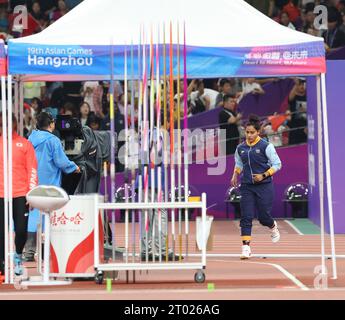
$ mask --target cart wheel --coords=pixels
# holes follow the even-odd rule
[[[204,283],[205,281],[205,275],[203,271],[197,271],[199,272],[195,273],[194,279],[196,283]]]
[[[104,277],[104,273],[102,271],[98,271],[95,275],[95,283],[101,285],[103,282]]]

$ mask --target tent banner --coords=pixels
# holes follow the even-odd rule
[[[278,46],[272,46],[252,48],[228,48],[187,46],[187,70],[189,78],[212,78],[236,76],[253,77],[265,76],[318,74],[326,71],[324,43],[320,42],[311,42],[301,44]],[[112,50],[110,46],[46,45],[12,42],[10,40],[8,53],[9,57],[9,74],[27,74],[36,75],[40,74],[71,75],[108,75],[112,72],[116,78],[123,78],[124,70],[124,56],[125,46],[114,46]],[[134,57],[133,66],[137,73],[138,44],[132,47],[127,45],[128,57],[133,48]],[[177,45],[174,45],[174,74],[177,75]],[[113,71],[111,71],[111,53],[114,59]],[[163,45],[160,45],[160,56],[162,61]],[[147,55],[149,58],[149,45],[146,45]],[[169,57],[167,57],[167,70],[169,70]],[[130,60],[128,66],[128,71],[132,69]],[[182,54],[183,47],[181,44],[180,49]]]
[[[7,62],[5,48],[3,41],[1,44],[0,42],[0,75],[2,76],[7,75]]]

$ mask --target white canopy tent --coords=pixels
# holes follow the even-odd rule
[[[9,41],[9,73],[19,81],[64,81],[100,79],[110,79],[111,51],[113,46],[115,63],[114,78],[119,79],[123,78],[124,63],[123,58],[124,46],[132,44],[138,45],[141,30],[145,29],[148,35],[151,29],[161,29],[164,22],[167,36],[170,22],[175,26],[178,21],[186,24],[187,50],[187,66],[188,78],[241,77],[248,77],[314,75],[318,77],[319,102],[318,106],[319,114],[323,116],[323,124],[320,115],[318,124],[320,159],[319,163],[320,183],[321,244],[322,272],[326,275],[325,260],[323,169],[322,147],[324,140],[325,148],[328,208],[331,230],[333,266],[333,277],[337,278],[334,235],[330,167],[325,76],[325,53],[323,39],[294,31],[278,24],[255,9],[242,0],[215,0],[211,3],[206,0],[173,1],[163,0],[141,0],[125,1],[103,0],[86,0],[39,34]],[[12,100],[9,99],[8,112],[12,112]],[[173,31],[174,45],[178,36]],[[146,42],[143,38],[141,43],[148,43],[146,35]],[[162,33],[159,42],[163,44]],[[11,85],[11,76],[7,79]],[[22,102],[22,96],[18,100]]]
[[[123,47],[132,43],[139,44],[140,26],[145,27],[148,35],[151,28],[155,30],[164,23],[168,36],[170,22],[172,22],[175,30],[177,21],[186,23],[188,51],[188,78],[207,78],[214,77],[318,74],[325,71],[324,48],[323,39],[289,29],[275,22],[252,7],[243,0],[217,0],[212,2],[212,9],[208,0],[175,1],[161,0],[140,1],[86,0],[41,33],[27,37],[9,41],[9,68],[11,74],[26,75],[26,80],[35,75],[34,80],[52,79],[69,80],[73,77],[92,79],[109,78],[110,52],[110,44],[114,45],[115,68],[114,75],[119,78],[123,77]],[[173,43],[177,43],[177,33],[173,31]],[[154,33],[154,42],[158,38]]]

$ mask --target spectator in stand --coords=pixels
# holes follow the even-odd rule
[[[30,12],[34,19],[38,20],[36,21],[40,21],[44,18],[44,14],[41,11],[41,7],[39,2],[38,1],[34,1],[31,8],[31,12]]]
[[[265,15],[269,15],[269,14],[272,10],[272,6],[274,6],[274,1],[270,0],[246,0],[246,2],[247,2],[258,10],[265,14]]]
[[[302,28],[302,30],[304,33],[308,33],[308,30],[312,28],[314,28],[314,24],[315,18],[316,17],[314,13],[314,8],[309,8],[305,10],[304,15],[304,24]]]
[[[291,130],[289,136],[289,144],[296,144],[303,143],[307,141],[307,134],[306,130],[307,124],[307,118],[306,111],[307,113],[306,86],[306,80],[303,78],[296,78],[295,81],[295,85],[290,93],[289,98],[289,109],[291,113],[291,121],[289,121],[287,125]]]
[[[306,4],[304,14],[303,16],[304,22],[303,26],[301,30],[302,32],[307,33],[314,36],[321,37],[322,37],[322,30],[317,29],[314,24],[316,16],[314,13],[315,4],[310,2]]]
[[[345,10],[345,0],[341,0],[338,2],[337,9],[340,11],[338,12],[343,12],[341,11]]]
[[[342,23],[342,18],[340,12],[334,7],[329,7],[328,10],[328,30],[324,32],[323,36],[325,40],[327,53],[328,52],[332,51],[332,49],[334,49],[345,46],[345,34],[340,27]]]
[[[62,85],[56,85],[59,84],[55,82],[54,85],[54,87],[49,90],[51,93],[48,93],[48,96],[46,96],[49,100],[48,104],[53,107],[57,108],[60,111],[62,109],[64,102],[65,99],[64,94],[65,92],[63,88],[63,83],[59,83]]]
[[[211,102],[209,96],[205,93],[204,82],[201,80],[195,80],[194,85],[195,83],[195,89],[197,89],[190,94],[191,104],[190,113],[195,114],[206,111],[210,110],[210,106]]]
[[[216,107],[223,107],[224,100],[224,96],[232,94],[231,93],[231,91],[232,89],[230,81],[227,79],[223,79],[221,80],[220,81],[220,92],[217,97],[216,102]]]
[[[82,87],[81,82],[64,82],[63,84],[64,98],[64,102],[70,102],[74,104],[76,106],[80,105],[80,104],[83,100],[82,93],[81,95],[82,89]]]
[[[62,82],[47,82],[46,90],[45,93],[43,101],[44,105],[52,105],[52,98],[54,91],[58,88],[62,88],[63,84]],[[54,107],[58,107],[57,105]]]
[[[58,0],[58,6],[57,10],[56,10],[51,14],[51,18],[52,20],[56,21],[63,16],[68,12],[68,9],[64,0]]]
[[[34,1],[32,5],[31,12],[30,12],[33,17],[39,24],[40,25],[40,29],[43,30],[48,26],[50,22],[49,20],[49,16],[45,15],[41,10],[41,6],[39,2],[40,1]]]
[[[105,119],[108,114],[109,110],[110,96],[110,85],[109,81],[103,81],[94,91],[94,101],[95,113],[99,118],[104,119]],[[123,89],[120,82],[115,80],[114,85],[114,102],[118,103],[117,102],[120,95],[123,94]],[[106,122],[109,120],[105,120]]]
[[[83,126],[87,125],[88,119],[89,121],[89,117],[91,114],[91,109],[89,104],[85,101],[83,102],[82,102],[79,108],[79,117],[80,121]]]
[[[290,20],[295,26],[299,23],[301,23],[301,12],[298,6],[298,1],[300,0],[289,0],[287,4],[283,7],[283,12],[286,12],[288,15]]]
[[[342,23],[339,28],[344,34],[345,32],[345,10],[344,8],[341,12],[342,19]]]
[[[56,9],[56,0],[41,0],[40,2],[41,10],[43,13],[45,15],[49,17]]]
[[[242,115],[236,112],[236,97],[233,95],[225,95],[223,98],[223,108],[219,114],[219,121],[220,129],[226,130],[226,153],[227,155],[235,153],[237,145],[239,144],[239,139],[240,135],[239,130],[240,121],[242,117]],[[224,146],[224,141],[221,145]]]
[[[202,81],[204,88],[204,90],[203,88],[204,94],[201,96],[209,100],[209,108],[208,110],[214,109],[216,106],[216,100],[219,93],[218,89],[217,80],[218,79],[200,79],[200,81]],[[190,94],[190,98],[192,104],[198,94],[197,92],[197,88],[194,83],[193,91]],[[215,91],[214,87],[215,88],[217,89]]]
[[[95,89],[99,86],[99,82],[97,81],[86,81],[83,85],[83,89],[82,96],[84,97],[84,101],[88,103],[90,107],[90,111],[96,112],[95,111],[94,100],[94,93]]]
[[[296,30],[296,28],[292,22],[290,20],[289,16],[287,12],[282,12],[281,15],[280,20],[280,24],[282,24],[282,25],[287,27],[293,30]]]
[[[34,127],[33,117],[32,114],[30,105],[29,105],[26,103],[24,103],[24,116],[23,121],[24,137],[27,138],[28,138],[32,131]]]
[[[124,94],[120,94],[118,98],[118,108],[120,113],[124,116],[129,116],[124,114],[124,109],[125,99]],[[127,109],[129,112],[130,108],[131,102],[130,103],[131,95],[129,91],[128,93],[128,95],[127,100],[128,98],[127,105]]]
[[[179,116],[181,120],[183,117],[183,110],[184,112],[183,105],[183,101],[180,101],[180,117],[178,114],[178,100],[177,96],[175,96],[174,101],[174,108],[173,117],[175,125],[177,125],[177,121]],[[169,108],[168,115],[168,122],[170,119],[170,108],[168,103],[168,110]],[[189,104],[188,105],[189,107]]]
[[[30,103],[31,109],[31,113],[32,117],[36,117],[39,113],[41,113],[43,109],[43,105],[41,100],[39,98],[35,97],[31,100],[31,105]]]
[[[287,124],[288,121],[291,120],[290,111],[288,111],[283,115],[279,115],[275,113],[273,116],[268,117],[268,121],[267,122],[263,127],[263,133],[267,136],[267,140],[271,143],[276,147],[280,147],[284,145],[285,143],[284,139],[283,134],[288,129]]]
[[[117,103],[114,104],[115,114],[115,125],[116,133],[119,134],[124,128],[124,117],[119,110],[118,105]],[[110,120],[109,107],[109,103],[104,110],[106,115],[105,116],[102,120],[101,123],[100,130],[104,130],[106,131],[110,130]]]
[[[24,86],[24,101],[30,104],[32,99],[36,97],[37,98],[41,100],[44,98],[46,90],[46,83],[44,82],[25,82],[23,86]]]
[[[61,111],[61,114],[64,115],[69,115],[73,117],[77,117],[77,112],[74,104],[70,102],[66,102],[63,107]]]
[[[1,2],[6,2],[10,4],[10,11],[13,12],[15,7],[21,5],[26,5],[27,7],[31,7],[32,3],[32,0],[12,0],[8,1],[3,1]]]
[[[257,82],[255,78],[247,78],[242,80],[242,92],[239,98],[238,97],[238,102],[240,102],[243,98],[244,96],[248,94],[261,95],[265,94],[265,92],[258,81]]]
[[[124,117],[121,113],[118,108],[118,104],[116,103],[114,104],[115,112],[115,120],[114,118],[115,125],[115,129],[117,137],[118,137],[121,131],[124,130]],[[104,104],[104,110],[105,116],[101,121],[100,130],[110,131],[110,127],[111,125],[110,121],[109,106],[109,102],[108,104]],[[119,172],[123,171],[124,167],[123,162],[122,164],[116,156],[116,165],[115,163],[118,172]],[[118,149],[116,150],[120,150],[124,143],[123,141],[119,141],[118,144]]]
[[[8,17],[8,13],[6,7],[5,8],[2,4],[0,7],[0,32],[2,32],[7,33],[8,31],[9,24]]]
[[[66,5],[70,10],[72,9],[82,2],[84,0],[65,0]]]
[[[105,82],[101,82],[93,91],[93,103],[95,114],[102,119],[103,119],[105,115],[104,115],[102,106],[103,104],[103,95],[105,92],[105,101],[106,99],[106,94],[108,91],[107,87],[106,89],[105,86]]]
[[[97,117],[94,113],[91,113],[88,117],[88,119],[86,123],[86,125],[90,127],[92,130],[96,131],[101,129],[101,119]]]

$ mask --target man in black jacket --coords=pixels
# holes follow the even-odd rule
[[[340,12],[334,7],[329,7],[328,10],[328,29],[323,35],[325,42],[327,46],[327,50],[330,51],[333,49],[339,48],[345,46],[345,34],[340,27],[342,23],[342,18]]]
[[[241,113],[236,113],[236,99],[234,95],[225,95],[223,98],[223,108],[219,114],[219,121],[220,129],[226,130],[226,154],[234,154],[237,146],[239,142],[239,138],[240,136],[238,127],[242,117]],[[224,142],[221,144],[225,145]]]

